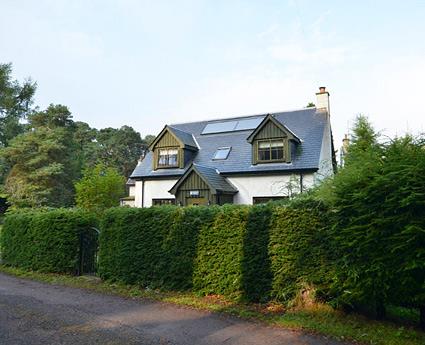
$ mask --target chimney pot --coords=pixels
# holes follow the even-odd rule
[[[320,93],[322,93],[326,92],[326,87],[322,87],[324,86],[320,87],[319,88]]]

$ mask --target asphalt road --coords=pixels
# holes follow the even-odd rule
[[[84,290],[46,284],[13,277],[0,273],[0,344],[5,345],[90,344],[188,344],[233,344],[244,345],[257,344],[306,345],[343,344],[324,338],[267,326],[224,315],[200,311],[157,302],[134,300],[91,292]]]

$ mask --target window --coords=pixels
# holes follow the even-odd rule
[[[227,159],[231,149],[231,147],[221,147],[223,148],[218,148],[214,155],[213,160],[223,160]]]
[[[282,139],[272,140],[266,140],[258,141],[258,162],[267,162],[280,161],[284,160],[284,143]]]
[[[171,148],[167,149],[159,149],[158,162],[158,167],[174,167],[178,166],[178,149],[176,148]]]
[[[168,199],[152,199],[152,204],[153,206],[170,205],[174,205],[175,203],[175,199],[170,198]]]
[[[274,201],[282,200],[288,198],[285,196],[270,196],[268,197],[253,197],[253,204],[264,204],[269,202]]]
[[[200,197],[200,191],[198,190],[190,190],[189,192],[189,196],[192,197],[196,197],[196,198]]]

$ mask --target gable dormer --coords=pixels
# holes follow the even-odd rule
[[[194,158],[194,154],[198,149],[195,140],[191,134],[170,126],[165,126],[164,128],[151,144],[149,150],[153,152],[153,170],[162,169],[178,168],[183,169],[186,163]]]
[[[300,139],[290,130],[284,125],[273,117],[272,115],[268,114],[248,138],[246,139],[252,146],[252,164],[279,163],[290,163],[292,158],[292,147],[293,143],[301,143]]]

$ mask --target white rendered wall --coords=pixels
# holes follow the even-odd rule
[[[130,186],[129,189],[129,196],[135,196],[135,191],[136,193],[135,188],[136,190],[135,186]]]
[[[296,194],[300,192],[300,174],[289,175],[260,176],[234,177],[227,177],[228,181],[234,185],[238,191],[234,197],[234,204],[253,204],[253,197],[269,197],[288,196],[292,193]],[[308,189],[314,185],[314,175],[311,173],[307,174],[303,174],[303,189]]]
[[[151,180],[145,181],[144,186],[144,207],[148,207],[152,206],[152,199],[165,199],[176,198],[171,194],[167,192],[174,186],[178,179],[171,179],[169,180]],[[136,181],[135,196],[135,207],[142,207],[142,181]]]

